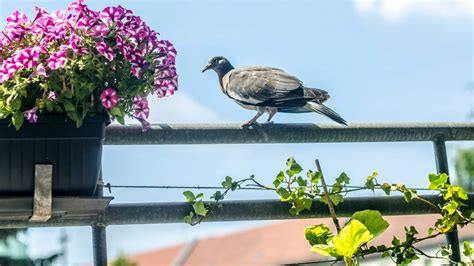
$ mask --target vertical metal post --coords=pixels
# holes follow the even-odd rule
[[[107,255],[106,232],[106,224],[101,222],[92,225],[92,234],[93,250],[93,254],[94,266],[107,266]],[[97,188],[97,197],[103,197],[103,185],[102,170],[99,177],[99,184]],[[103,219],[99,219],[99,221],[101,220]]]
[[[449,175],[448,162],[446,148],[445,141],[441,140],[434,141],[434,147],[436,163],[437,171],[439,173],[445,173]],[[460,254],[460,250],[458,234],[457,227],[455,227],[452,231],[446,234],[447,243],[451,246],[452,252],[450,259],[455,262],[460,262],[461,259]],[[449,180],[448,178],[448,182],[450,182]]]

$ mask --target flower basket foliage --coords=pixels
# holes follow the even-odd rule
[[[123,124],[125,116],[137,119],[145,131],[149,126],[147,119],[150,112],[146,96],[154,94],[160,97],[172,95],[177,88],[177,77],[175,65],[176,50],[169,41],[160,39],[158,33],[150,28],[141,18],[121,6],[104,8],[101,12],[92,10],[81,0],[68,5],[67,10],[60,10],[49,13],[41,8],[35,7],[35,17],[31,19],[24,13],[17,11],[7,18],[6,24],[0,34],[0,119],[10,119],[18,131],[25,122],[36,123],[44,115],[65,115],[79,127],[87,117],[106,113],[112,118]]]

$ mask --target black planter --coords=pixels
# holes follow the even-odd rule
[[[34,186],[34,172],[35,164],[53,164],[53,179],[52,184],[53,196],[94,196],[101,167],[101,161],[103,141],[105,136],[105,128],[109,121],[108,116],[98,116],[85,119],[82,127],[76,128],[75,123],[60,116],[40,116],[36,124],[30,124],[26,121],[20,130],[16,132],[9,119],[0,120],[0,197],[11,196],[33,196]]]

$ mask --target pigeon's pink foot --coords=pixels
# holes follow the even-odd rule
[[[247,128],[255,124],[257,124],[257,123],[251,120],[249,121],[244,122],[246,123],[241,124],[241,128]]]

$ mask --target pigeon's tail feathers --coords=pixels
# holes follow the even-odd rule
[[[330,97],[329,93],[326,91],[321,89],[315,88],[304,87],[304,93],[306,97],[311,97],[315,99],[319,102],[322,103],[328,100]]]
[[[348,124],[341,116],[334,111],[328,107],[322,104],[314,102],[308,102],[304,107],[314,112],[324,115],[328,117],[339,124],[347,126]]]

